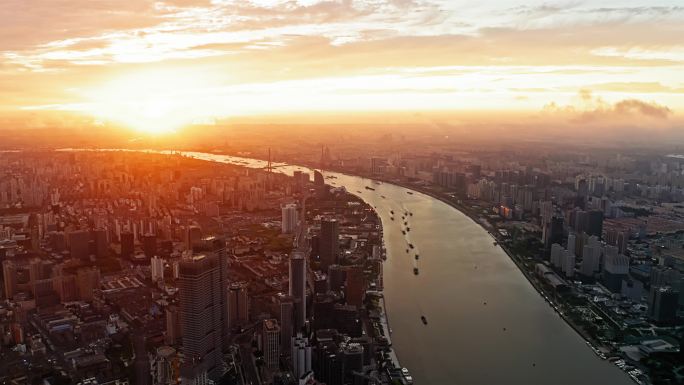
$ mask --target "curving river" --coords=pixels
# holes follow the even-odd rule
[[[403,366],[408,367],[417,384],[480,384],[487,385],[508,384],[543,385],[634,384],[627,375],[615,366],[598,358],[579,335],[559,317],[532,286],[500,247],[494,245],[490,234],[461,212],[436,199],[416,192],[409,194],[405,188],[389,184],[373,184],[368,179],[336,173],[325,172],[326,176],[336,176],[325,181],[345,188],[376,207],[384,225],[384,237],[388,258],[384,265],[384,291],[392,330],[392,343]],[[203,160],[239,164],[250,167],[265,167],[264,161],[204,153],[182,152],[182,154]],[[401,218],[405,210],[414,214],[408,217],[409,233],[402,234],[403,222]],[[300,167],[279,164],[276,169],[289,174]],[[421,314],[427,316],[428,326],[421,322]],[[416,247],[407,254],[408,243]],[[376,191],[366,190],[364,186],[372,186]],[[415,252],[420,254],[419,261],[414,260]],[[414,275],[414,267],[419,268],[419,275]]]

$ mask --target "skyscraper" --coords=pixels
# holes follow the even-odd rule
[[[602,238],[603,225],[603,221],[604,217],[603,212],[599,210],[592,210],[587,213],[587,229],[586,231],[589,236],[593,235],[598,237],[599,239]]]
[[[288,203],[281,207],[281,229],[283,234],[291,234],[295,232],[297,228],[298,220],[298,213],[296,204],[292,203]]]
[[[339,246],[339,224],[336,219],[330,218],[321,219],[320,251],[319,254],[320,255],[321,271],[327,271],[329,266],[338,262]]]
[[[303,327],[306,320],[306,261],[304,252],[294,251],[290,257],[289,272],[289,294],[294,300],[294,327],[297,332]]]
[[[277,368],[279,363],[280,341],[280,328],[275,319],[267,319],[262,321],[261,335],[262,349],[266,366],[273,369]]]
[[[134,233],[127,231],[121,233],[120,237],[121,243],[121,258],[132,258],[134,251]]]
[[[217,254],[208,252],[185,259],[180,264],[180,273],[178,282],[180,303],[183,353],[185,357],[184,367],[201,368],[200,373],[196,370],[186,370],[184,376],[188,377],[190,372],[193,376],[205,371],[211,380],[216,380],[224,373],[221,365],[223,344],[222,338],[223,334],[222,315],[227,313],[221,295],[222,290],[219,258]]]
[[[290,353],[291,343],[294,327],[294,302],[291,296],[280,296],[280,314],[281,336],[281,351],[284,353]]]
[[[248,305],[248,295],[246,286],[240,283],[231,283],[228,288],[228,328],[235,328],[246,324],[249,320]]]
[[[147,258],[151,258],[157,254],[157,238],[155,234],[148,233],[143,236],[143,249],[144,253]]]

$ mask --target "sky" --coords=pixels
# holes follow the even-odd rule
[[[626,127],[643,130],[674,130],[682,128],[681,115],[684,110],[684,3],[680,0],[525,1],[513,0],[470,1],[454,0],[3,0],[0,23],[0,128],[36,128],[119,125],[147,132],[166,132],[189,124],[240,121],[314,121],[328,116],[340,121],[397,120],[435,115],[444,120],[475,122],[524,116],[540,124]]]

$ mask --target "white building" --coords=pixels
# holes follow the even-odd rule
[[[311,372],[311,355],[312,349],[308,339],[309,338],[303,337],[301,333],[297,333],[297,336],[292,338],[292,351],[291,353],[293,370],[294,376],[298,379],[305,377],[307,373]]]
[[[283,234],[291,234],[295,232],[297,227],[298,222],[298,218],[297,205],[293,203],[282,205],[281,210],[282,217],[281,218],[281,228]]]
[[[562,265],[562,258],[564,250],[560,244],[554,243],[551,247],[550,260],[553,266],[559,269]]]
[[[153,282],[157,282],[164,279],[164,266],[165,262],[163,258],[155,256],[150,259],[151,265],[151,278]]]
[[[562,261],[562,270],[566,277],[570,278],[574,276],[574,271],[576,258],[574,253],[570,252],[569,250],[565,250],[563,254]]]

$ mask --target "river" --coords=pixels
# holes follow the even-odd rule
[[[461,212],[436,199],[417,192],[409,195],[406,188],[386,183],[373,185],[369,179],[327,172],[326,176],[336,176],[325,181],[344,187],[376,208],[382,220],[388,258],[384,265],[384,292],[392,330],[392,342],[401,363],[409,369],[417,384],[441,384],[489,385],[506,384],[545,385],[584,384],[610,385],[635,384],[625,373],[612,364],[597,357],[584,341],[543,299],[499,246],[495,246],[489,233]],[[254,167],[264,167],[266,162],[220,155],[184,152],[195,158]],[[402,235],[403,211],[413,212],[413,216],[408,216],[409,233]],[[290,174],[299,167],[279,165],[275,169]],[[427,316],[428,326],[421,322],[421,314]],[[410,241],[416,248],[405,252]],[[417,252],[421,256],[417,262],[413,257]],[[366,190],[364,186],[372,186],[376,191]],[[419,268],[419,275],[414,275],[414,267]]]

